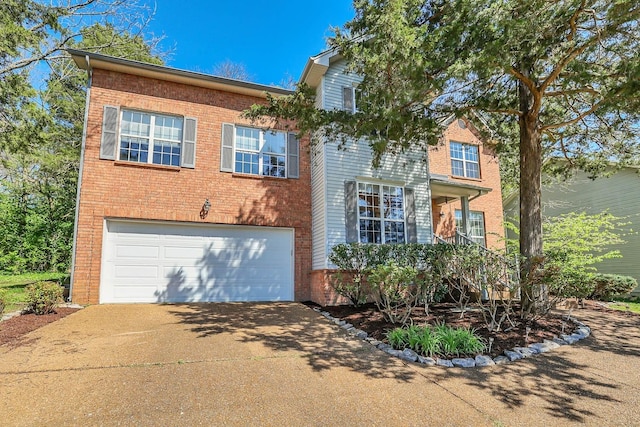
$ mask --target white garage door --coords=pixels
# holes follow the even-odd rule
[[[107,220],[105,226],[100,293],[100,303],[153,302],[265,301],[293,300],[293,229],[259,227],[192,225],[155,222],[138,222]]]

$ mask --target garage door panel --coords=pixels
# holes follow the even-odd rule
[[[130,257],[143,258],[148,258],[157,259],[159,256],[159,249],[157,246],[141,245],[128,245],[118,245],[116,248],[116,256],[119,258],[126,258]]]
[[[293,283],[292,230],[261,227],[198,226],[170,223],[108,221],[103,250],[103,277],[101,285],[101,302],[164,302],[293,300]]]
[[[135,265],[120,265],[116,267],[115,272],[115,278],[137,279],[150,278],[158,280],[158,266],[145,266],[137,264]]]

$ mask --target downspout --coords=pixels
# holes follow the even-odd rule
[[[90,98],[90,94],[92,82],[92,69],[90,65],[90,59],[88,54],[85,58],[87,65],[87,74],[88,78],[86,95],[84,120],[79,168],[77,187],[76,202],[74,225],[74,234],[72,248],[72,255],[71,270],[69,294],[68,301],[72,301],[76,259],[77,241],[80,197],[83,172],[84,160],[86,145],[87,132]]]
[[[469,202],[470,202],[483,195],[482,191],[478,191],[478,194],[474,195],[473,197],[469,198]]]

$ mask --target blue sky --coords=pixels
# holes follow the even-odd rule
[[[327,0],[320,2],[303,2],[288,0],[265,1],[253,0],[182,0],[156,0],[156,14],[148,29],[157,35],[164,34],[166,38],[161,46],[165,49],[173,49],[167,65],[176,68],[211,73],[215,65],[226,60],[243,64],[254,81],[263,84],[279,85],[289,77],[297,81],[308,58],[326,49],[326,38],[332,34],[329,28],[342,25],[354,17],[351,0]]]

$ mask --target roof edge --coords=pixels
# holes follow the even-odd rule
[[[70,48],[66,50],[79,68],[87,70],[96,68],[109,70],[167,81],[189,84],[253,96],[265,98],[267,93],[278,96],[291,95],[292,91],[287,89],[207,74],[137,61]]]

